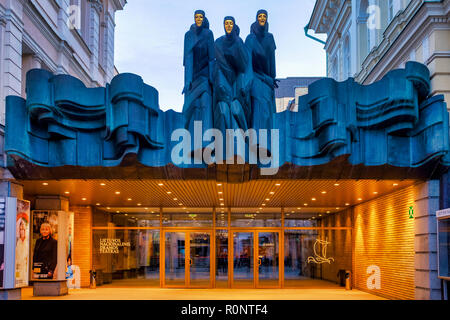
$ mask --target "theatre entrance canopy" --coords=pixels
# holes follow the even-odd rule
[[[101,179],[184,180],[213,180],[218,182],[239,183],[262,180],[301,180],[322,179],[327,180],[364,179],[387,180],[430,179],[437,178],[447,171],[450,163],[449,146],[449,117],[443,96],[430,96],[430,82],[429,71],[423,64],[408,62],[404,69],[393,70],[378,82],[368,86],[359,85],[351,78],[344,82],[337,82],[332,79],[322,79],[310,85],[308,94],[299,98],[299,112],[272,113],[270,127],[262,130],[236,128],[227,130],[197,121],[189,123],[186,113],[160,110],[157,90],[145,84],[139,76],[132,74],[119,74],[104,88],[87,88],[77,79],[67,75],[58,75],[39,69],[29,71],[26,78],[27,99],[9,95],[6,100],[6,122],[5,147],[8,168],[17,180]]]

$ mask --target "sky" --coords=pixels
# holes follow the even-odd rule
[[[241,31],[240,37],[244,40],[249,33],[251,24],[256,20],[256,12],[260,9],[266,9],[268,13],[269,30],[274,36],[277,47],[276,55],[277,71],[277,78],[300,76],[326,76],[326,57],[323,45],[305,36],[304,29],[310,19],[314,6],[315,0],[228,0],[224,1],[214,0],[128,0],[124,10],[116,12],[115,64],[120,73],[130,72],[140,75],[146,83],[156,88],[159,92],[159,103],[162,110],[173,109],[181,112],[185,97],[181,94],[184,85],[183,48],[184,36],[194,22],[194,12],[198,9],[204,10],[216,39],[224,35],[223,18],[229,15],[234,16]]]

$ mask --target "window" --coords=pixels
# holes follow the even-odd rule
[[[343,55],[344,61],[344,81],[347,78],[351,77],[351,65],[350,46],[350,38],[348,34],[345,38],[344,43]]]
[[[370,30],[368,27],[368,0],[361,0],[359,3],[359,8],[358,12],[357,25],[358,34],[357,38],[357,42],[358,50],[357,48],[358,60],[358,65],[361,66],[368,53],[370,49]]]
[[[416,51],[417,50],[413,49],[410,54],[410,61],[416,61]]]
[[[390,23],[394,17],[394,0],[388,0],[388,19]]]
[[[441,278],[450,279],[450,269],[449,267],[450,253],[449,249],[450,245],[450,216],[445,212],[449,210],[442,210],[442,217],[438,219],[438,264],[438,276]]]
[[[337,67],[338,61],[337,63],[337,58],[335,55],[331,57],[329,61],[329,77],[334,79],[337,80],[337,73],[338,69]]]
[[[423,40],[422,43],[422,48],[423,62],[425,65],[430,55],[429,52],[429,39],[427,35]]]

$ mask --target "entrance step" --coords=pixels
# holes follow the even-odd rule
[[[22,289],[21,288],[17,288],[15,289],[8,289],[0,290],[0,300],[21,300],[22,297],[21,292]]]
[[[67,280],[48,280],[44,281],[35,281],[33,284],[33,296],[60,296],[67,295],[68,293]]]

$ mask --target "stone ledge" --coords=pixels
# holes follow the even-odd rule
[[[58,296],[67,295],[68,293],[67,280],[46,280],[42,281],[34,281],[33,284],[33,296]]]
[[[416,270],[437,270],[438,266],[437,267],[437,262],[438,258],[436,253],[419,253],[414,255],[414,265]]]
[[[418,186],[418,192],[415,199],[416,201],[421,199],[428,198],[439,198],[439,180],[432,180]]]
[[[434,289],[430,289],[418,287],[416,287],[415,296],[415,300],[440,300],[441,296],[441,294],[440,290]]]
[[[1,289],[0,292],[0,301],[3,300],[20,300],[22,299],[21,288],[18,288],[14,289]]]
[[[415,237],[419,237],[431,235],[437,236],[437,233],[435,232],[430,232],[426,233],[415,233]]]

